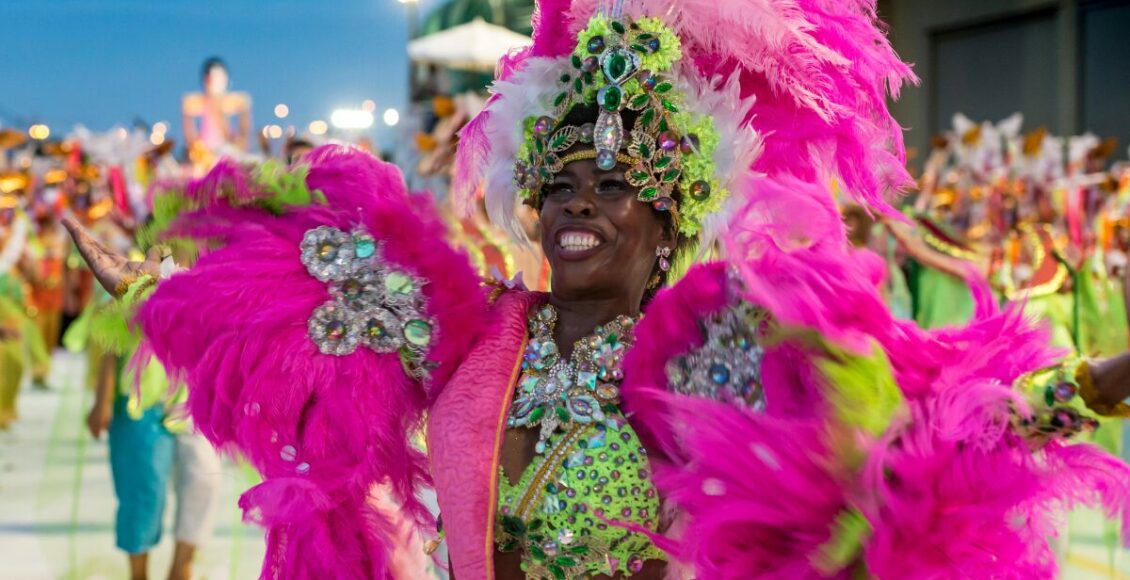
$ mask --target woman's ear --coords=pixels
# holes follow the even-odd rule
[[[662,221],[663,223],[659,244],[663,246],[668,247],[674,250],[677,245],[678,239],[678,231],[676,227],[676,221],[672,215],[666,215]]]

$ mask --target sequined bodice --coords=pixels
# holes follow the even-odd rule
[[[517,485],[511,485],[506,473],[500,473],[499,505],[495,538],[501,551],[522,550],[523,570],[529,578],[572,578],[621,572],[629,575],[641,570],[645,561],[666,559],[643,534],[629,532],[609,521],[629,523],[654,531],[658,530],[660,502],[651,478],[651,468],[645,451],[631,427],[617,409],[604,423],[578,424],[550,436],[545,453],[527,467]]]
[[[523,472],[516,486],[501,472],[496,537],[500,551],[521,551],[523,572],[530,578],[561,579],[640,572],[645,561],[666,559],[644,534],[629,532],[615,522],[626,523],[657,531],[660,505],[645,449],[619,409],[620,362],[630,343],[634,321],[626,316],[596,329],[593,335],[579,341],[569,362],[562,359],[551,336],[556,314],[551,306],[541,306],[530,314],[530,338],[508,423],[510,429],[539,428],[540,435],[534,460]]]

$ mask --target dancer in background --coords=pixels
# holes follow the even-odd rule
[[[30,303],[35,321],[49,354],[60,345],[63,311],[66,289],[64,282],[65,264],[70,248],[70,244],[54,207],[40,205],[36,211],[36,230],[29,241],[25,267],[31,288]],[[47,380],[51,369],[50,358],[37,361],[32,370],[33,386],[41,391],[48,388]]]
[[[31,229],[30,221],[19,206],[19,198],[12,192],[3,194],[4,205],[10,207],[0,211],[0,300],[0,431],[7,430],[18,417],[17,400],[31,350],[43,351],[41,335],[33,320],[28,317],[28,288],[19,271],[18,264],[26,247]]]
[[[182,101],[183,129],[189,158],[199,175],[211,167],[221,155],[235,156],[247,150],[251,128],[251,99],[246,93],[229,92],[229,76],[227,66],[221,59],[213,57],[206,60],[202,67],[201,78],[202,92],[187,94]],[[238,117],[234,129],[231,123],[232,116]]]
[[[212,535],[221,479],[221,463],[216,452],[184,416],[183,405],[188,393],[183,387],[171,391],[163,366],[153,360],[138,372],[126,364],[137,347],[138,336],[128,328],[126,314],[117,303],[110,302],[101,304],[89,317],[86,337],[69,337],[74,348],[96,344],[103,356],[96,362],[95,398],[87,417],[88,429],[95,440],[108,433],[111,472],[118,504],[115,525],[117,547],[128,554],[131,578],[138,580],[148,578],[149,554],[163,536],[165,510],[171,492],[176,502],[174,525],[175,549],[168,578],[178,580],[191,580],[194,557]],[[155,268],[167,247],[150,249],[149,255]]]

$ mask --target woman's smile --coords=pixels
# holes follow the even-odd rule
[[[597,254],[607,245],[603,235],[591,229],[575,226],[567,226],[559,229],[555,236],[555,249],[557,256],[566,261],[579,261],[587,259]]]

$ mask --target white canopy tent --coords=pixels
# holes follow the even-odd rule
[[[410,42],[408,46],[408,53],[411,60],[417,63],[434,64],[454,69],[487,72],[493,71],[498,60],[513,49],[529,46],[533,42],[530,38],[500,26],[488,23],[479,17],[472,22],[437,32]]]

